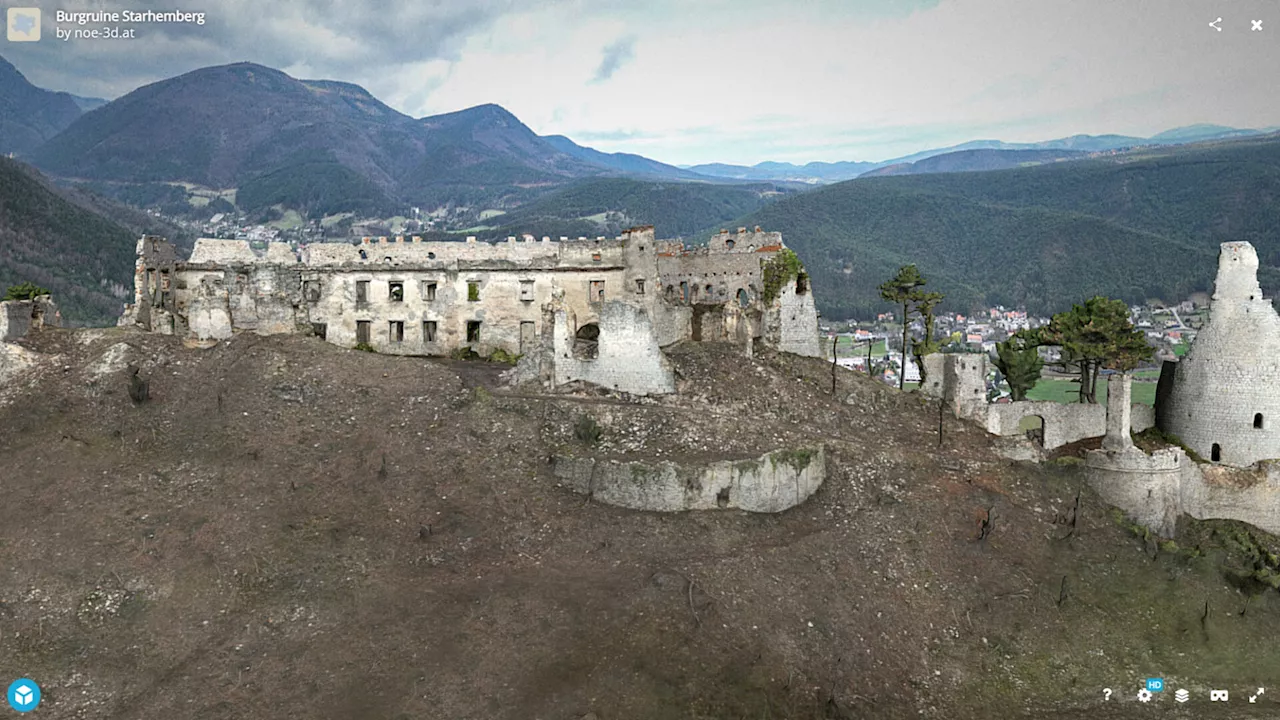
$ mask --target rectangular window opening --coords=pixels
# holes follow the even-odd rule
[[[469,343],[475,343],[480,341],[480,333],[481,321],[468,321],[466,325],[467,341]]]
[[[605,281],[601,280],[590,281],[589,286],[589,301],[595,303],[602,302],[604,299],[604,291]]]
[[[432,281],[424,281],[423,286],[423,296],[427,302],[436,300],[437,283]]]
[[[370,345],[371,329],[371,321],[357,321],[356,334],[356,339],[357,345]]]
[[[404,321],[389,321],[389,338],[392,343],[402,343],[404,339]]]
[[[357,306],[363,305],[368,302],[368,293],[370,281],[357,281],[356,286],[356,300]]]
[[[475,302],[480,300],[480,285],[479,281],[468,281],[468,301]]]
[[[389,297],[392,302],[402,302],[404,298],[404,283],[399,281],[389,282]]]
[[[640,294],[645,294],[645,279],[636,279],[637,293]]]
[[[530,280],[522,280],[520,283],[520,301],[530,301],[534,300],[534,281]]]
[[[424,342],[428,343],[432,343],[436,342],[437,326],[437,321],[424,321],[423,326],[423,334]]]

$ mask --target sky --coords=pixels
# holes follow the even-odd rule
[[[250,61],[280,69],[296,77],[356,82],[398,111],[418,117],[489,103],[502,105],[541,135],[560,134],[601,151],[638,153],[670,164],[882,160],[977,139],[1029,142],[1085,133],[1147,136],[1175,127],[1203,122],[1254,128],[1280,126],[1280,98],[1273,73],[1280,67],[1280,0],[557,0],[533,3],[510,0],[93,0],[41,0],[43,38],[37,43],[2,42],[0,53],[40,87],[111,99],[149,83],[211,65]],[[203,11],[205,23],[56,23],[57,11]],[[58,30],[108,25],[134,29],[134,39],[56,38]],[[1208,24],[1222,16],[1221,32]]]

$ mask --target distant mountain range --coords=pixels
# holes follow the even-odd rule
[[[234,205],[247,213],[281,205],[315,218],[344,211],[366,216],[390,216],[412,205],[429,209],[447,206],[506,212],[584,179],[617,177],[666,182],[773,183],[780,191],[868,176],[983,171],[1078,159],[1117,149],[1254,135],[1263,131],[1203,125],[1174,129],[1146,139],[1119,135],[1075,136],[1033,144],[983,140],[925,151],[883,162],[761,163],[751,167],[717,164],[677,167],[635,154],[600,152],[559,135],[539,136],[504,108],[490,104],[417,120],[392,109],[355,84],[323,80],[302,80],[251,62],[205,68],[147,85],[111,102],[43,90],[30,84],[13,66],[0,59],[0,150],[15,153],[56,178],[79,182],[132,203],[142,198],[163,198],[167,209],[181,208],[183,190],[158,184],[187,183],[222,190],[235,189]]]
[[[1093,153],[1163,145],[1175,145],[1213,140],[1256,136],[1276,132],[1280,127],[1241,129],[1217,125],[1200,124],[1168,130],[1148,138],[1119,135],[1080,135],[1033,143],[1012,143],[995,140],[976,140],[952,146],[928,150],[881,162],[814,162],[803,165],[775,162],[764,162],[751,166],[708,164],[679,167],[699,174],[740,180],[805,182],[811,184],[824,184],[868,176],[888,174],[916,174],[934,172],[963,172],[1010,168],[1032,163],[1084,158]],[[928,164],[913,168],[906,167],[942,155],[957,155],[947,161]],[[1060,153],[1042,153],[1037,157],[1022,151],[1046,151],[1051,150],[1068,151]],[[1017,151],[1022,154],[1007,154],[1003,151]],[[879,172],[888,167],[896,168],[888,172]],[[1002,152],[973,153],[977,150]]]
[[[862,316],[883,308],[874,288],[901,264],[916,263],[957,310],[997,302],[1049,313],[1098,292],[1136,301],[1151,297],[1174,299],[1209,286],[1217,243],[1231,238],[1254,241],[1262,257],[1264,289],[1280,289],[1280,134],[1205,125],[1177,128],[1149,138],[1081,135],[1038,143],[975,141],[883,162],[674,166],[633,154],[599,152],[561,136],[540,136],[500,106],[489,104],[420,119],[395,111],[355,84],[301,79],[249,62],[202,69],[142,87],[109,103],[36,88],[10,65],[0,60],[0,142],[63,186],[16,162],[0,164],[0,283],[33,280],[64,295],[73,319],[109,322],[131,277],[133,237],[146,230],[184,238],[181,231],[106,198],[180,214],[190,204],[186,183],[227,191],[196,210],[205,213],[289,208],[315,218],[346,211],[362,218],[388,218],[410,207],[466,209],[467,233],[490,237],[530,232],[540,235],[610,235],[629,224],[655,224],[661,236],[702,237],[719,228],[757,225],[782,232],[813,273],[820,310],[829,317]]]

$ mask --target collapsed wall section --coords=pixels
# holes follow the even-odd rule
[[[668,394],[675,392],[675,378],[670,362],[660,348],[648,314],[641,308],[619,301],[607,301],[601,305],[595,322],[581,322],[575,314],[563,307],[553,311],[553,385],[561,385],[575,381],[582,381],[623,392],[638,395]]]

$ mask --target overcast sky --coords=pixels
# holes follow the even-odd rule
[[[3,43],[1,53],[38,86],[111,99],[148,83],[209,65],[251,60],[299,76],[356,82],[402,113],[424,116],[491,102],[504,106],[540,134],[562,134],[599,150],[636,152],[668,163],[879,160],[974,139],[1036,141],[1080,133],[1149,135],[1180,125],[1207,122],[1243,127],[1280,126],[1280,101],[1275,73],[1280,66],[1280,0],[842,0],[803,2],[772,0],[565,0],[538,3],[507,0],[135,0],[54,0],[32,3],[43,9],[43,39],[37,43]],[[134,25],[138,40],[55,40],[57,10],[185,10],[206,12],[205,25]],[[1223,16],[1221,33],[1208,25]]]

